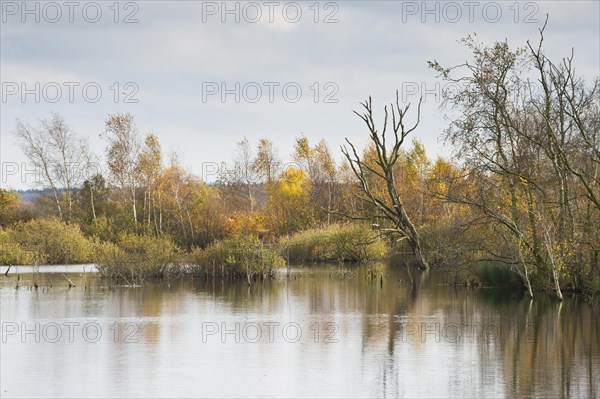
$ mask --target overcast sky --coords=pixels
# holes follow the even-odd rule
[[[17,117],[33,124],[53,111],[60,113],[75,132],[88,139],[94,152],[102,155],[106,145],[99,136],[109,113],[126,112],[133,114],[140,133],[156,132],[166,153],[177,151],[184,166],[202,176],[204,163],[230,161],[235,145],[244,135],[254,144],[261,136],[273,140],[284,160],[291,153],[294,138],[304,133],[313,143],[325,137],[338,159],[345,136],[361,146],[367,143],[365,125],[351,112],[370,94],[378,111],[393,99],[398,88],[402,99],[413,103],[423,94],[422,123],[414,136],[424,142],[430,156],[450,154],[439,139],[445,125],[434,72],[426,67],[429,59],[450,66],[466,61],[468,54],[456,40],[474,32],[484,43],[507,39],[512,46],[524,46],[528,38],[535,41],[547,13],[551,16],[545,35],[548,55],[559,59],[575,48],[575,63],[579,72],[590,79],[600,71],[600,10],[598,1],[494,2],[404,2],[396,1],[268,2],[131,1],[114,5],[113,1],[54,3],[31,1],[26,3],[1,0],[0,57],[2,92],[0,119],[1,187],[21,189],[33,187],[33,179],[23,182],[22,173],[11,173],[15,164],[20,168],[26,160],[16,146],[13,134]]]

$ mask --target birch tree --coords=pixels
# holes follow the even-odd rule
[[[133,121],[133,117],[129,114],[111,114],[105,124],[105,135],[109,144],[106,150],[106,154],[109,170],[112,177],[126,197],[129,197],[133,220],[136,225],[138,221],[136,201],[136,195],[138,183],[138,158],[141,148],[139,136]]]

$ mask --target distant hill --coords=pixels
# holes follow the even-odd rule
[[[31,204],[41,195],[51,194],[53,190],[49,189],[31,189],[27,190],[18,190],[16,191],[20,198],[20,200],[23,205],[27,205]],[[65,190],[59,190],[60,193]]]

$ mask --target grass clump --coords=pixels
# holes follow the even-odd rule
[[[474,265],[474,275],[479,283],[483,286],[506,289],[514,289],[523,287],[523,283],[517,274],[506,265],[499,262],[479,262]]]
[[[388,246],[368,226],[360,224],[331,224],[331,225],[303,231],[282,239],[279,244],[280,252],[284,257],[288,257],[290,262],[304,262],[311,263],[322,262],[326,263],[345,262],[362,262],[382,259],[388,256]]]

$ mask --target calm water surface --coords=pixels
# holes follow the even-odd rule
[[[343,269],[325,266],[293,269],[288,280],[283,272],[276,280],[251,285],[199,280],[172,281],[135,288],[116,286],[79,266],[42,268],[39,273],[13,267],[7,277],[0,275],[2,338],[0,345],[0,388],[2,397],[406,397],[600,397],[600,312],[577,296],[568,296],[562,304],[540,294],[533,302],[521,295],[482,289],[470,290],[446,285],[451,277],[438,271],[425,274],[376,265],[376,279],[368,278],[371,265]],[[77,285],[69,289],[65,276]],[[31,288],[37,280],[38,290]]]

